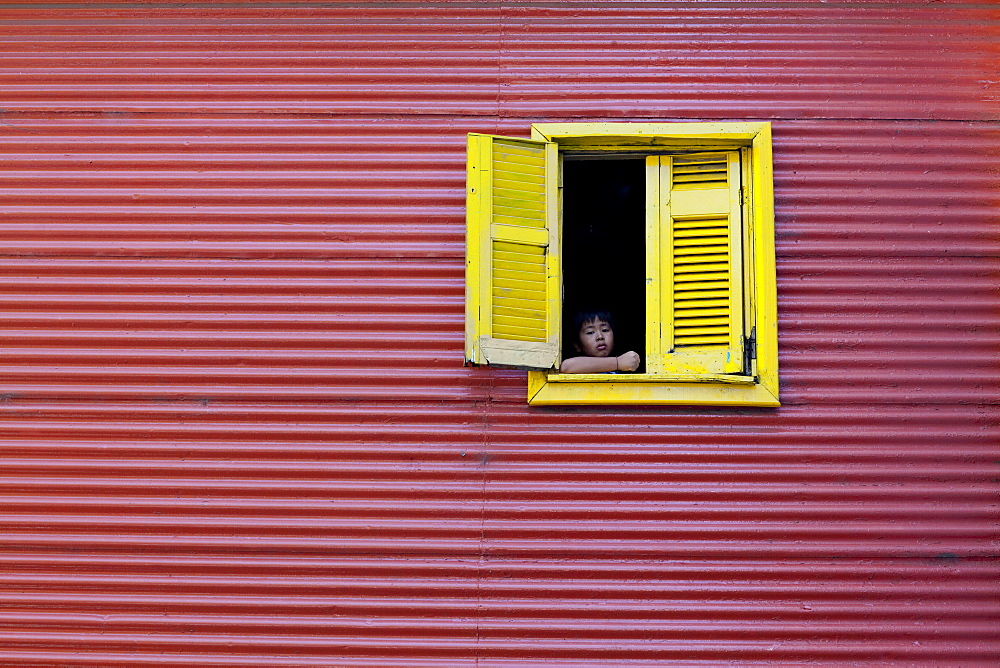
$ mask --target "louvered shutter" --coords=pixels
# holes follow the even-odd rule
[[[657,159],[660,202],[658,209],[660,308],[659,360],[654,365],[662,373],[692,374],[738,374],[742,372],[744,351],[742,249],[739,152],[732,151],[661,157]]]
[[[557,152],[555,143],[475,134],[468,138],[467,212],[466,338],[465,359],[472,363],[547,369],[558,363],[560,292],[557,216]]]

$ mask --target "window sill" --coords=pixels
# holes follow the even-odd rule
[[[612,382],[617,383],[727,383],[746,385],[756,384],[756,380],[752,377],[727,374],[703,374],[699,375],[665,374],[620,373],[594,374],[571,374],[547,373],[547,382],[602,383]]]
[[[558,405],[698,405],[775,407],[781,405],[775,391],[750,377],[730,376],[704,376],[696,378],[679,376],[655,376],[647,374],[560,374],[529,370],[528,385],[528,403],[535,406]]]

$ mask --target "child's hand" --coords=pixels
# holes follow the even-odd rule
[[[639,354],[633,351],[629,351],[617,357],[617,367],[619,371],[630,372],[634,372],[638,367],[640,363],[640,359]]]

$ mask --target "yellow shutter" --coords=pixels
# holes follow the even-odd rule
[[[467,362],[546,369],[555,366],[558,360],[561,281],[559,276],[557,190],[557,152],[555,143],[475,134],[470,134],[468,141],[467,188],[466,358]]]
[[[651,171],[655,202],[651,220],[657,240],[658,253],[648,261],[655,266],[657,296],[652,300],[660,317],[660,329],[651,347],[650,365],[659,373],[700,374],[741,373],[744,367],[743,278],[739,152],[729,151],[675,156],[652,156],[647,161],[647,170]]]

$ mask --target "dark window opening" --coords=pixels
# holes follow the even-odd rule
[[[574,315],[579,311],[600,308],[609,309],[615,321],[615,354],[619,355],[630,350],[638,352],[643,362],[637,372],[645,372],[645,354],[645,162],[642,156],[622,159],[590,159],[565,156],[563,164],[563,247],[562,261],[564,306],[563,319],[564,358],[577,354],[573,347],[578,332],[572,331]]]

